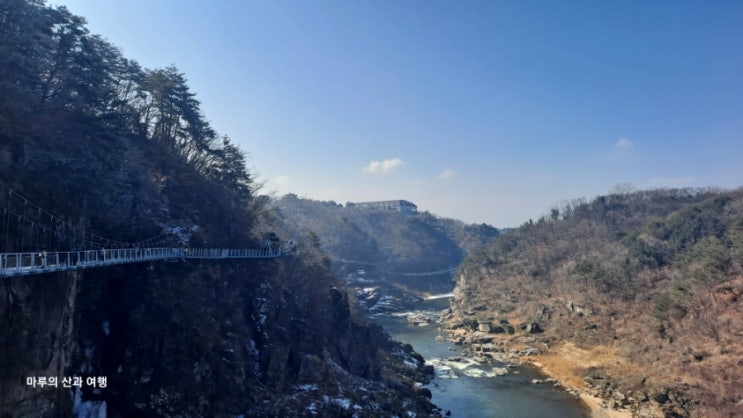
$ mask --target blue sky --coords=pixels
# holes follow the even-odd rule
[[[249,164],[265,185],[263,191],[339,202],[406,198],[434,214],[507,228],[541,216],[560,201],[603,194],[619,183],[632,183],[636,188],[717,186],[731,189],[743,184],[743,1],[410,1],[406,0],[334,1],[53,0],[50,4],[67,6],[73,13],[86,17],[90,31],[103,36],[147,69],[175,65],[185,74],[207,118],[218,132],[228,135],[250,155]]]

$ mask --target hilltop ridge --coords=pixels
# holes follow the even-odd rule
[[[417,280],[409,277],[406,281],[423,290],[432,285],[441,290],[449,291],[453,285],[448,269],[455,269],[468,254],[486,244],[500,233],[497,228],[484,224],[469,225],[457,220],[434,216],[427,212],[416,212],[400,210],[374,209],[353,204],[344,206],[333,202],[324,202],[301,198],[289,193],[271,203],[280,228],[287,237],[301,237],[311,234],[315,235],[339,275],[366,268],[374,268],[381,272],[422,273],[444,271],[442,276]],[[385,201],[390,202],[407,202],[403,201]]]
[[[501,236],[466,259],[458,270],[453,309],[445,314],[451,339],[457,342],[493,341],[493,346],[477,344],[473,349],[487,356],[493,351],[529,352],[528,360],[540,365],[570,387],[605,400],[605,407],[631,411],[644,417],[738,417],[743,410],[740,367],[743,362],[743,351],[739,343],[743,333],[743,190],[693,189],[673,189],[614,194],[570,203]]]

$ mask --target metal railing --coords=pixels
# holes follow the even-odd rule
[[[282,249],[226,249],[204,248],[129,248],[125,249],[108,249],[55,252],[46,252],[4,253],[0,254],[0,277],[39,274],[68,270],[73,270],[139,262],[173,259],[249,259],[274,258],[282,255]]]
[[[185,248],[183,250],[185,258],[213,258],[217,259],[224,258],[274,258],[282,255],[282,251],[280,248],[274,249],[269,248],[263,249],[217,249],[195,248]]]

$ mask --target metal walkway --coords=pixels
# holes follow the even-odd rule
[[[4,253],[0,254],[0,277],[18,276],[49,273],[59,271],[76,270],[114,265],[152,261],[174,259],[266,259],[279,257],[283,254],[281,248],[273,249],[224,249],[202,248],[130,248],[126,249],[116,249],[94,250],[59,252],[48,252]]]

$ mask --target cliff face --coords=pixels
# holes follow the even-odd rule
[[[301,416],[316,413],[333,416],[374,416],[398,414],[407,410],[425,415],[433,408],[425,396],[415,392],[414,380],[425,379],[423,364],[377,329],[351,316],[344,292],[335,288],[335,281],[315,243],[298,242],[299,253],[271,261],[167,262],[133,264],[73,272],[0,279],[0,418],[35,416],[127,417],[148,416]],[[242,150],[210,126],[185,78],[175,67],[145,70],[99,36],[90,35],[84,20],[63,7],[46,6],[42,0],[0,1],[0,57],[0,86],[0,252],[57,251],[122,247],[182,247],[257,248],[277,231],[264,208],[269,198],[259,195]],[[33,384],[42,380],[57,379],[56,386]]]
[[[146,416],[310,416],[313,412],[325,416],[385,416],[409,410],[425,417],[434,410],[424,393],[417,393],[414,382],[428,379],[421,358],[393,342],[380,328],[353,321],[344,291],[331,287],[319,289],[313,294],[300,293],[275,279],[289,268],[301,275],[297,260],[266,261],[209,263],[181,262],[131,265],[80,272],[5,279],[0,293],[1,339],[0,372],[0,415],[4,417],[43,416],[98,416],[119,417]],[[59,377],[59,387],[33,387],[26,384],[27,377]],[[83,377],[82,389],[62,387],[62,377]],[[106,377],[106,388],[95,388],[85,383],[89,377]]]
[[[56,274],[24,280],[16,279],[2,279],[0,290],[0,349],[0,411],[6,416],[30,416],[45,412],[66,409],[72,411],[71,396],[59,396],[59,392],[49,389],[36,389],[26,384],[27,377],[50,376],[65,376],[78,352],[76,348],[76,330],[75,321],[78,293],[79,273]]]

